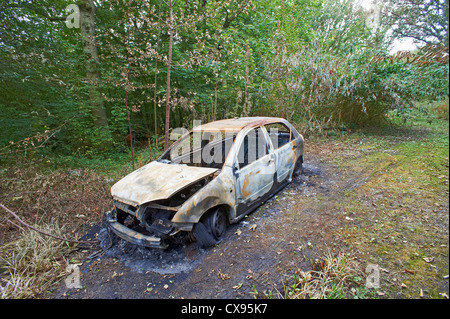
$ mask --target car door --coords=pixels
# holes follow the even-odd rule
[[[249,210],[253,204],[257,204],[268,195],[274,183],[275,163],[273,154],[269,154],[268,144],[262,129],[258,127],[249,131],[241,141],[235,162],[236,193],[238,206],[237,213],[239,216]]]
[[[285,182],[291,175],[292,170],[295,165],[294,146],[291,129],[284,124],[280,122],[281,123],[274,123],[268,124],[264,126],[268,134],[269,138],[271,142],[271,148],[274,154],[276,165],[276,169],[277,175],[276,182],[279,183]]]

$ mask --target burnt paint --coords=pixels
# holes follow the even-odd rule
[[[285,123],[291,128],[294,135],[294,140],[290,142],[292,145],[292,160],[288,160],[289,172],[283,180],[278,181],[278,174],[276,168],[273,177],[273,182],[270,190],[260,197],[250,201],[237,203],[236,181],[239,176],[233,163],[229,162],[232,152],[229,153],[221,172],[215,173],[212,181],[195,194],[179,207],[172,220],[175,229],[180,229],[186,231],[190,231],[195,223],[199,222],[204,213],[215,207],[220,206],[227,207],[228,211],[229,221],[233,223],[238,221],[255,209],[264,202],[271,198],[290,182],[296,161],[303,155],[303,137],[293,128],[291,124],[282,119],[266,118],[262,118],[255,122],[241,123],[240,131],[248,127],[256,127],[275,122],[280,122]],[[233,142],[234,149],[237,138]],[[247,192],[245,186],[243,192]],[[150,241],[152,241],[157,238],[151,238]],[[273,149],[269,153],[274,153]],[[240,135],[245,137],[245,134]]]
[[[250,213],[259,207],[263,203],[278,193],[282,189],[289,184],[289,179],[287,178],[280,182],[278,182],[277,173],[275,172],[273,179],[273,184],[271,188],[267,193],[262,196],[251,202],[242,202],[237,204],[236,213],[236,218],[235,222],[241,219],[246,215]]]

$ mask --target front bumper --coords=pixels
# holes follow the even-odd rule
[[[153,236],[144,235],[129,228],[119,223],[111,211],[106,213],[106,220],[108,226],[114,234],[121,238],[125,240],[133,243],[137,245],[154,248],[166,249],[168,246],[161,238]]]

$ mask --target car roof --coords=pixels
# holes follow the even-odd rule
[[[240,118],[226,119],[212,122],[204,124],[198,126],[193,129],[194,132],[205,131],[215,132],[220,131],[234,132],[238,132],[244,128],[249,126],[253,126],[264,125],[277,122],[285,122],[287,121],[281,118],[271,117],[242,117]]]

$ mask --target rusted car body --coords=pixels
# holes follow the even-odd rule
[[[301,171],[303,160],[303,138],[290,123],[281,118],[263,117],[249,117],[217,121],[197,126],[174,143],[161,157],[126,176],[110,188],[115,205],[114,209],[106,214],[109,227],[114,234],[133,243],[148,247],[167,248],[168,240],[182,233],[191,233],[204,246],[210,246],[219,242],[222,238],[228,223],[235,223],[252,211],[290,182],[293,176]]]

